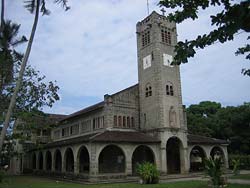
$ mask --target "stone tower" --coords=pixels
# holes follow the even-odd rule
[[[141,129],[155,129],[167,127],[167,128],[182,129],[186,129],[186,125],[184,119],[182,100],[180,75],[179,66],[172,66],[171,64],[174,54],[174,47],[177,43],[176,24],[167,20],[165,16],[159,14],[154,11],[146,18],[142,21],[137,23],[137,39],[138,61],[138,74],[139,80],[140,102],[140,115]]]
[[[136,29],[137,37],[138,69],[140,106],[140,129],[152,134],[156,135],[161,139],[162,172],[185,172],[187,168],[187,157],[186,153],[187,149],[187,127],[184,108],[182,104],[181,83],[179,66],[175,66],[171,65],[174,54],[174,48],[177,43],[177,37],[176,24],[168,21],[166,17],[157,13],[155,11],[143,20],[137,23]],[[171,164],[175,161],[176,156],[180,156],[176,163],[179,163],[171,168]],[[176,151],[170,151],[171,147]]]

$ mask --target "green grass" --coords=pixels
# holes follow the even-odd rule
[[[250,174],[240,174],[238,175],[237,175],[229,177],[231,179],[237,179],[250,180]]]
[[[43,178],[28,176],[11,176],[13,177],[9,177],[5,178],[3,183],[0,183],[0,188],[204,188],[208,187],[206,181],[187,181],[183,182],[169,183],[150,185],[141,185],[134,183],[112,184],[104,184],[90,185],[86,185],[73,183],[61,182],[63,181],[56,182],[56,180],[46,179],[48,178]],[[231,184],[227,187],[230,188],[250,188],[250,185],[243,185]]]

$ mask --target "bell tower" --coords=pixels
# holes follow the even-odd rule
[[[153,130],[169,128],[177,131],[186,130],[185,114],[183,109],[182,100],[180,74],[179,66],[171,65],[174,55],[174,48],[177,43],[177,37],[176,24],[170,21],[163,15],[161,15],[153,11],[150,15],[143,20],[137,23],[136,27],[137,39],[138,69],[140,101],[140,128],[143,130]]]

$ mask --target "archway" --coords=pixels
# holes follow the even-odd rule
[[[46,163],[46,170],[49,170],[50,171],[52,167],[52,159],[51,152],[49,151],[47,151],[45,157],[46,161],[45,159]]]
[[[225,166],[225,156],[223,151],[220,147],[216,146],[215,147],[214,146],[210,152],[210,155],[212,159],[219,158],[220,158],[222,163],[223,163],[223,166]]]
[[[74,157],[73,152],[71,148],[68,148],[65,153],[65,157],[64,162],[66,163],[64,163],[66,168],[66,172],[74,172]]]
[[[82,146],[79,150],[77,159],[79,163],[79,172],[82,173],[88,173],[89,171],[90,166],[89,153],[86,147],[84,146]]]
[[[194,172],[203,171],[204,169],[204,160],[206,157],[205,151],[199,146],[194,146],[191,151],[190,154],[190,172]]]
[[[60,150],[56,150],[55,155],[54,153],[55,163],[55,171],[60,172],[61,172],[62,168],[62,158]]]
[[[101,152],[99,156],[99,173],[124,173],[125,171],[125,156],[122,150],[118,146],[112,145],[108,145],[110,146],[106,146]]]
[[[142,145],[140,146],[138,146],[134,151],[132,157],[132,174],[137,174],[136,169],[138,164],[140,164],[144,162],[146,162],[155,163],[155,159],[153,151],[148,146]]]
[[[32,169],[34,169],[35,171],[36,167],[36,155],[37,154],[33,153],[32,158]]]
[[[181,167],[180,168],[181,162],[180,150],[182,146],[182,145],[181,141],[176,137],[172,137],[168,139],[166,148],[167,158],[167,172],[170,174],[180,173]]]
[[[42,152],[39,152],[38,157],[38,168],[39,170],[43,170],[43,156]]]

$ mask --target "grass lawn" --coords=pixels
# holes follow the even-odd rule
[[[250,174],[238,174],[240,175],[231,176],[228,178],[233,179],[237,179],[250,180]]]
[[[112,184],[87,185],[71,183],[63,182],[57,182],[54,180],[43,178],[28,176],[15,176],[11,177],[5,178],[3,183],[0,183],[0,188],[206,188],[207,183],[204,181],[187,181],[183,182],[169,183],[150,185],[141,185],[134,183]],[[231,184],[227,187],[230,188],[250,188],[250,185],[243,185]]]

